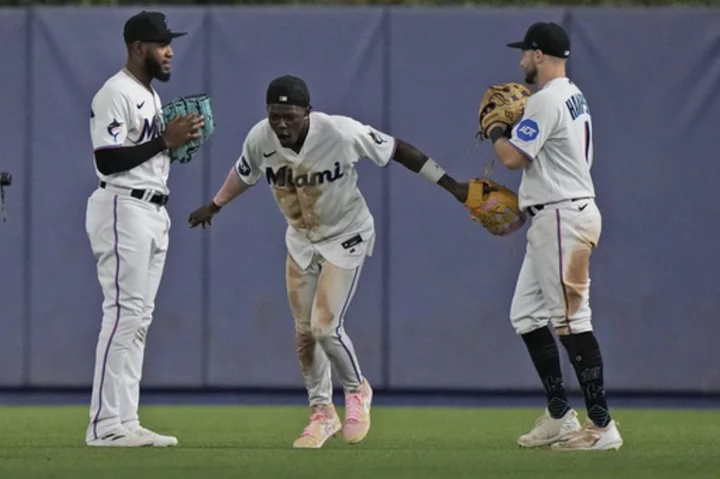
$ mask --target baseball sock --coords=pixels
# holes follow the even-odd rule
[[[604,385],[603,366],[602,358],[598,343],[592,331],[573,335],[560,336],[560,340],[567,350],[578,380],[584,395],[588,416],[597,427],[606,427],[612,419],[608,409]]]
[[[556,419],[563,417],[570,409],[565,390],[562,374],[558,350],[553,334],[547,326],[521,336],[527,347],[531,358],[544,387],[546,393],[548,410],[551,416]]]

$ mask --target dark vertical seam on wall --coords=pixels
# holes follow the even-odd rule
[[[202,290],[201,313],[202,317],[201,336],[201,383],[204,387],[209,385],[210,339],[210,296],[211,292],[210,283],[211,276],[210,269],[210,234],[208,230],[201,236],[202,266]],[[204,65],[203,84],[204,92],[212,98],[211,91],[212,81],[211,77],[212,61],[211,55],[212,49],[212,7],[206,7],[206,13],[203,30],[204,34]],[[211,193],[211,172],[212,148],[205,148],[202,166],[202,201],[206,200]]]
[[[391,389],[390,378],[390,337],[391,331],[390,322],[391,306],[390,302],[391,296],[391,265],[392,261],[391,250],[391,165],[388,165],[383,175],[382,190],[383,217],[381,238],[383,251],[382,280],[383,285],[381,311],[381,352],[380,350],[382,384],[386,389]],[[382,88],[383,107],[382,116],[383,130],[391,135],[391,51],[391,8],[386,8],[383,12],[383,52],[382,77],[383,81]]]
[[[33,53],[34,41],[34,7],[30,6],[26,10],[26,26],[25,83],[26,87],[25,104],[25,146],[23,175],[24,173],[23,185],[24,191],[23,234],[24,244],[23,267],[24,276],[23,281],[24,318],[23,325],[23,362],[22,366],[24,387],[31,386],[31,374],[32,342],[31,338],[33,309],[32,304],[32,201],[33,153],[32,149],[33,141],[33,121],[34,57]]]

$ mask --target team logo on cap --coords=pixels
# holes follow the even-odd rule
[[[279,99],[279,101],[283,102],[287,102],[288,100],[287,96],[280,96]]]

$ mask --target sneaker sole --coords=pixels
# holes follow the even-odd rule
[[[517,444],[522,447],[527,448],[532,448],[548,446],[556,443],[563,442],[569,438],[573,433],[574,431],[549,439],[535,442],[531,443],[525,443],[521,442],[521,439],[518,439]]]
[[[552,449],[556,451],[566,452],[579,451],[596,451],[619,450],[623,444],[623,440],[619,442],[611,443],[600,448],[592,448],[594,447],[586,448],[573,448],[553,447]]]

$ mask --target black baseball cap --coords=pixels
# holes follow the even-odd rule
[[[538,22],[531,25],[527,31],[523,41],[506,44],[508,47],[517,48],[524,50],[539,50],[548,55],[563,58],[569,57],[570,53],[570,40],[566,32],[563,27],[555,23],[549,22]]]
[[[160,12],[150,11],[142,11],[127,20],[124,27],[124,39],[126,43],[131,43],[137,41],[151,43],[170,43],[172,39],[185,35],[188,32],[174,32],[167,28],[167,24],[168,20],[164,14]]]
[[[290,75],[286,75],[274,79],[269,85],[266,94],[266,101],[267,105],[274,104],[282,104],[306,107],[310,107],[310,96],[308,88],[305,82],[300,78]]]

